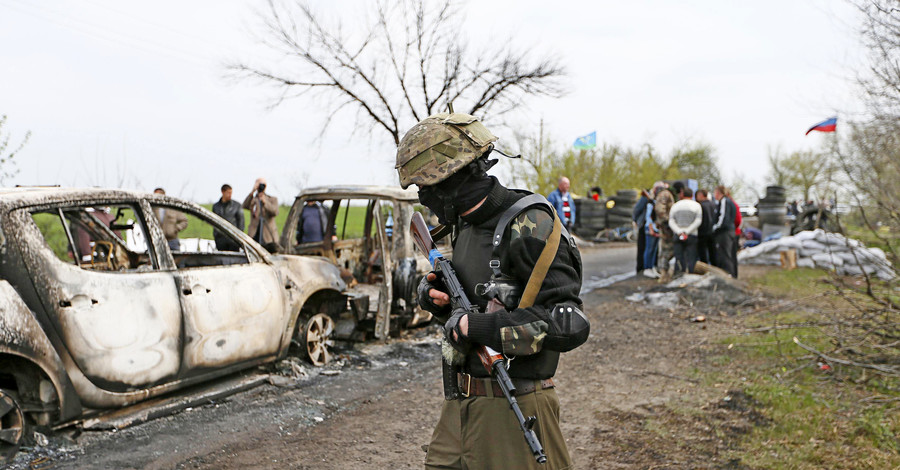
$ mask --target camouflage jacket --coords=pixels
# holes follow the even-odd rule
[[[668,238],[672,238],[673,234],[668,222],[671,208],[675,202],[673,194],[669,190],[663,189],[656,196],[654,202],[654,208],[657,227],[663,237]]]
[[[579,251],[562,236],[556,255],[542,284],[533,306],[526,308],[507,307],[505,312],[469,314],[469,339],[515,357],[508,370],[512,378],[541,379],[552,377],[556,369],[560,352],[571,350],[585,342],[589,333],[589,324],[582,310],[582,302],[579,296],[582,280],[582,267]],[[475,294],[475,285],[489,281],[491,274],[490,264],[493,233],[502,214],[525,194],[509,190],[496,182],[483,205],[462,219],[454,241],[453,264],[470,300],[483,309],[488,300]],[[503,274],[525,286],[553,228],[553,215],[544,208],[532,206],[521,213],[510,222],[502,240],[500,261]],[[473,351],[469,353],[465,367],[470,374],[484,377],[488,374]]]

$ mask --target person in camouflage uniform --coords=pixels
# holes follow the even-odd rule
[[[670,278],[669,265],[674,256],[674,242],[673,233],[669,225],[669,213],[675,201],[672,191],[667,188],[659,191],[654,200],[654,211],[656,219],[656,224],[659,230],[659,248],[657,260],[657,270],[660,274],[660,279],[662,283]]]
[[[543,197],[506,188],[486,172],[497,161],[488,159],[496,138],[474,117],[463,114],[438,114],[421,121],[405,135],[398,148],[397,167],[402,187],[417,184],[421,203],[436,213],[442,224],[452,227],[453,264],[462,286],[477,312],[453,311],[439,279],[431,272],[418,286],[418,303],[444,324],[443,370],[445,381],[445,395],[441,415],[428,446],[425,464],[426,469],[568,469],[573,465],[559,426],[559,404],[553,380],[560,354],[585,343],[590,329],[579,295],[582,279],[581,258],[566,229],[554,232],[558,216]],[[507,369],[518,391],[517,398],[525,416],[537,416],[535,431],[549,459],[545,465],[538,465],[524,440],[517,421],[499,387],[479,361],[474,345],[489,346],[512,359]],[[487,287],[491,281],[518,288],[518,294],[502,298],[504,306],[496,311],[488,308]],[[521,293],[538,265],[548,267],[530,306],[520,304]],[[553,247],[552,233],[560,233],[557,248],[541,261],[545,246]]]

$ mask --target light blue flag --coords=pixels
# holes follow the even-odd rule
[[[587,135],[579,137],[575,140],[574,144],[574,148],[579,149],[588,149],[596,147],[596,131],[595,131]]]

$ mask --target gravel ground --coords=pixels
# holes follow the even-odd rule
[[[238,469],[255,468],[346,469],[421,468],[424,457],[422,446],[428,443],[441,403],[438,336],[434,328],[415,331],[405,338],[386,343],[370,343],[342,351],[339,362],[324,369],[304,368],[305,376],[284,378],[279,386],[268,384],[218,401],[117,432],[101,431],[54,434],[47,446],[19,454],[12,468],[77,468],[158,469],[181,468]],[[728,390],[701,386],[684,371],[703,367],[710,338],[732,321],[723,312],[700,324],[690,321],[696,310],[680,305],[662,307],[626,300],[626,296],[660,290],[656,281],[633,277],[583,294],[593,332],[584,346],[563,355],[556,379],[562,407],[562,426],[578,468],[741,468],[739,463],[718,461],[720,451],[732,445],[737,436],[710,429],[746,429],[749,405],[741,402],[739,393],[726,407],[718,406]],[[634,258],[632,247],[585,248],[585,278],[597,280],[629,271]],[[648,420],[672,422],[684,431],[675,436],[663,436],[647,429]],[[691,421],[671,413],[671,406],[694,406],[709,413]]]

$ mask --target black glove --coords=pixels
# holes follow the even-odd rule
[[[459,323],[462,317],[470,312],[461,308],[458,308],[453,310],[451,315],[444,325],[444,333],[446,341],[461,353],[466,354],[470,348],[471,344],[467,336],[463,335],[460,330]]]
[[[420,307],[436,316],[442,322],[446,320],[450,313],[450,305],[440,306],[433,303],[432,299],[428,293],[430,289],[435,289],[444,292],[446,292],[442,282],[439,277],[433,282],[429,282],[426,275],[421,280],[417,288],[417,302]]]

